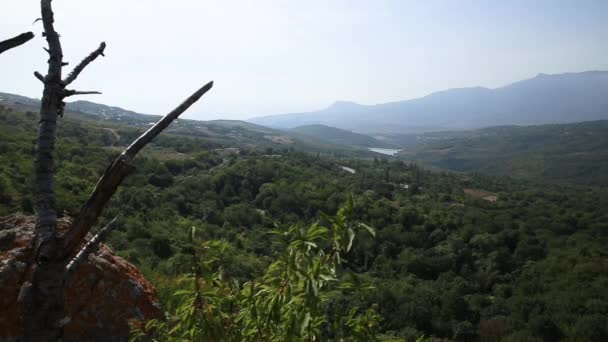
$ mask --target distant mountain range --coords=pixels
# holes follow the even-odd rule
[[[438,92],[417,99],[374,105],[361,105],[356,103],[339,101],[327,108],[316,112],[287,114],[253,118],[250,122],[276,128],[292,128],[305,125],[325,125],[362,133],[415,133],[444,130],[469,129],[500,125],[526,125],[575,122],[608,119],[608,71],[589,71],[578,73],[568,73],[551,75],[543,74],[499,88],[491,89],[481,87],[453,89]]]
[[[608,71],[590,71],[588,72],[551,75],[540,74],[534,78],[518,82],[497,89],[479,88],[453,89],[435,93],[418,99],[368,106],[350,102],[338,101],[328,108],[317,112],[279,115],[255,118],[247,122],[235,120],[202,121],[181,119],[173,123],[169,132],[193,136],[214,135],[213,127],[222,127],[230,131],[245,130],[259,135],[267,140],[284,142],[292,140],[274,137],[290,136],[307,145],[331,149],[340,146],[359,149],[370,147],[390,148],[399,147],[412,147],[431,138],[422,133],[429,132],[464,130],[503,125],[530,125],[579,122],[608,119]],[[66,104],[66,113],[72,117],[88,120],[116,122],[133,126],[147,127],[158,120],[160,116],[143,114],[124,109],[86,101],[77,101]],[[0,93],[0,104],[22,111],[38,112],[40,100],[7,93]]]
[[[529,179],[590,185],[608,185],[608,120],[531,126],[519,126],[507,125],[467,130],[450,130],[416,133],[381,133],[368,135],[319,124],[306,125],[287,129],[270,128],[253,123],[235,120],[223,120],[203,121],[180,119],[173,123],[167,133],[175,135],[198,138],[198,142],[209,148],[230,151],[237,149],[262,151],[268,154],[287,149],[343,156],[371,158],[379,155],[368,150],[369,147],[396,149],[402,150],[394,157],[432,167],[462,172],[478,172]],[[119,146],[121,137],[131,136],[158,120],[160,116],[142,114],[120,108],[89,102],[80,101],[68,104],[63,121],[81,122],[82,127],[97,128],[105,133],[112,132],[111,144]],[[37,112],[40,105],[39,100],[6,93],[0,93],[0,114],[4,111],[31,118],[26,112]],[[352,103],[339,103],[333,107],[354,110],[360,106]],[[583,120],[588,117],[561,117],[554,115],[552,119],[559,118],[565,120]],[[592,92],[581,85],[580,92]],[[587,108],[589,104],[581,103],[580,108]],[[560,98],[554,98],[555,102],[566,102]],[[533,86],[530,94],[539,92]],[[431,96],[445,96],[441,93]],[[598,98],[594,103],[602,102]],[[520,88],[521,84],[512,85]]]

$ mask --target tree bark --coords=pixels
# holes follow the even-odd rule
[[[8,50],[19,46],[24,44],[33,38],[34,38],[34,34],[31,32],[26,32],[28,33],[23,33],[13,38],[7,40],[1,41],[0,42],[0,54]]]
[[[61,323],[64,313],[64,303],[63,292],[64,278],[62,274],[64,264],[61,259],[61,244],[56,233],[57,215],[55,201],[54,158],[53,154],[55,145],[57,118],[62,109],[62,77],[63,55],[58,33],[54,30],[54,16],[50,0],[41,0],[41,7],[42,19],[49,52],[48,72],[44,80],[44,89],[41,101],[37,143],[35,155],[36,191],[36,208],[38,220],[34,243],[35,261],[31,280],[31,288],[26,303],[24,318],[24,341],[55,341],[61,338],[62,332]]]
[[[54,28],[54,16],[51,5],[51,0],[41,0],[41,7],[44,30],[49,49],[48,72],[45,78],[43,95],[41,101],[38,135],[35,158],[36,184],[36,206],[38,217],[36,256],[38,262],[53,259],[55,248],[48,248],[44,247],[55,234],[55,228],[57,217],[55,203],[54,160],[53,154],[55,145],[57,118],[62,106],[62,95],[63,91],[62,78],[63,55],[59,36]]]

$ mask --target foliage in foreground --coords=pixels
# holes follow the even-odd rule
[[[144,326],[135,328],[133,340],[150,334],[160,341],[204,340],[241,341],[316,341],[328,338],[353,341],[376,341],[380,317],[373,308],[365,309],[350,307],[347,311],[335,310],[328,305],[341,291],[364,291],[370,287],[360,282],[344,282],[339,277],[345,263],[344,255],[350,251],[355,237],[355,231],[362,228],[374,236],[374,230],[367,225],[352,222],[353,200],[350,195],[347,202],[335,216],[323,215],[323,220],[307,227],[296,225],[289,227],[286,231],[274,230],[268,233],[276,237],[273,242],[287,244],[282,252],[268,268],[263,276],[243,283],[224,278],[221,265],[217,264],[218,259],[212,257],[203,261],[198,259],[201,252],[209,256],[222,252],[225,245],[217,242],[196,244],[194,226],[191,233],[193,272],[178,282],[192,284],[190,290],[180,290],[175,293],[179,303],[171,314],[167,322],[151,321]]]

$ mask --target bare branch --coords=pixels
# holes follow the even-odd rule
[[[144,133],[119,155],[106,170],[98,182],[95,188],[81,209],[80,213],[64,236],[65,252],[70,253],[81,243],[90,229],[96,222],[104,207],[116,191],[118,187],[124,179],[133,169],[131,162],[139,151],[148,143],[165,129],[177,118],[204,95],[213,86],[213,82],[209,82],[193,94],[171,112],[157,122],[154,126]]]
[[[28,33],[23,33],[17,36],[7,40],[1,41],[0,42],[0,54],[8,50],[19,46],[24,44],[30,40],[34,38],[34,34],[31,32],[26,32]]]
[[[37,71],[35,71],[34,74],[34,76],[38,79],[43,83],[45,83],[45,81],[44,76],[43,76]]]
[[[90,240],[86,243],[76,255],[67,265],[65,268],[67,278],[75,271],[79,264],[87,258],[98,246],[105,238],[110,231],[114,229],[117,218],[115,217],[105,226]]]
[[[66,97],[77,95],[99,95],[103,93],[96,91],[84,91],[68,90],[64,90],[63,96]]]
[[[104,52],[106,46],[106,42],[102,42],[98,48],[90,54],[78,64],[63,82],[66,86],[72,83],[86,67],[98,57],[100,56],[104,56],[103,52]]]
[[[201,88],[171,112],[160,120],[132,143],[124,152],[127,155],[132,158],[147,144],[165,129],[193,104],[199,100],[205,93],[213,87],[213,80]]]

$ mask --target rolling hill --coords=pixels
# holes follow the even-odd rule
[[[216,146],[252,149],[265,151],[285,149],[294,149],[302,151],[353,156],[360,156],[373,157],[374,153],[358,147],[352,144],[339,144],[326,139],[320,139],[303,134],[276,129],[240,120],[216,120],[204,121],[184,119],[178,119],[166,131],[170,134],[203,139]],[[74,101],[66,104],[65,120],[71,120],[91,122],[98,126],[117,132],[128,127],[135,129],[146,129],[159,120],[161,116],[138,113],[127,109],[86,101]],[[0,108],[6,108],[17,112],[34,113],[38,112],[40,105],[40,100],[14,94],[0,92]]]
[[[350,131],[323,125],[307,125],[289,129],[289,133],[297,135],[301,135],[315,139],[339,145],[359,147],[367,148],[368,147],[391,148],[395,146],[367,135],[356,133]]]
[[[420,136],[419,142],[416,146],[407,148],[400,152],[399,157],[443,169],[465,172],[480,172],[495,175],[504,175],[520,178],[587,185],[608,185],[608,120],[566,124],[558,124],[531,126],[526,127],[508,126],[493,127],[470,131],[428,133]]]
[[[325,109],[315,112],[287,114],[253,118],[250,122],[277,128],[290,128],[306,125],[321,124],[362,133],[416,133],[446,130],[471,129],[501,125],[531,125],[555,123],[564,123],[608,119],[608,71],[589,71],[580,73],[569,73],[550,75],[544,74],[495,89],[481,87],[454,89],[438,92],[417,99],[374,105],[362,105],[350,102],[337,102]]]

